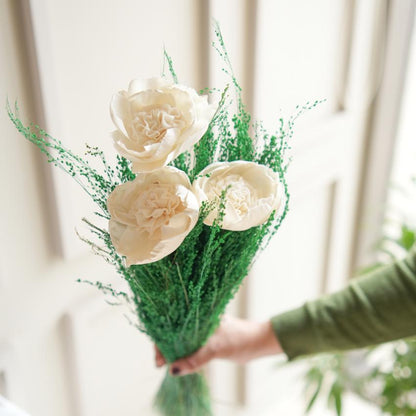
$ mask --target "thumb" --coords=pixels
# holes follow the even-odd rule
[[[215,358],[215,350],[208,344],[201,348],[193,354],[187,357],[182,358],[172,363],[170,367],[170,373],[177,376],[180,375],[184,375],[196,372],[204,365],[212,359]]]

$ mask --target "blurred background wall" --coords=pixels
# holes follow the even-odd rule
[[[380,237],[394,155],[396,180],[404,180],[403,166],[414,166],[415,130],[412,114],[415,102],[415,79],[406,69],[410,55],[414,64],[416,46],[411,47],[415,2],[411,0],[157,0],[151,2],[139,0],[0,0],[0,102],[18,101],[23,120],[36,122],[77,152],[82,152],[85,141],[112,153],[110,133],[113,129],[108,110],[110,97],[134,78],[158,76],[162,70],[164,45],[172,57],[180,82],[196,88],[224,86],[227,80],[221,70],[222,64],[210,44],[214,37],[212,18],[219,22],[249,109],[271,130],[278,129],[278,118],[293,115],[296,105],[323,98],[327,100],[296,123],[289,180],[292,199],[289,216],[269,247],[258,260],[230,311],[254,319],[264,319],[322,294],[344,286],[354,270],[372,259],[372,246]],[[163,374],[154,367],[151,343],[126,322],[121,311],[107,305],[99,292],[74,282],[78,277],[121,284],[111,268],[90,253],[75,236],[74,227],[82,231],[80,219],[92,210],[81,190],[57,170],[49,168],[38,151],[18,136],[3,109],[0,113],[1,148],[0,157],[1,198],[0,267],[0,394],[36,416],[152,415],[151,401]],[[269,358],[241,367],[219,361],[208,368],[217,415],[303,415],[302,362],[278,368],[284,358]],[[378,413],[351,399],[345,410],[347,416],[364,409],[367,415]]]

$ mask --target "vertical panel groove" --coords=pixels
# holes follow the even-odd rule
[[[245,33],[244,46],[244,77],[243,82],[244,100],[249,111],[252,112],[254,108],[255,88],[254,82],[255,82],[256,43],[257,39],[257,20],[258,0],[246,0],[245,5],[245,14],[244,18],[245,20],[244,24],[245,28],[244,33]]]
[[[342,55],[340,58],[340,68],[337,89],[335,92],[337,94],[335,111],[343,111],[345,108],[345,103],[348,79],[350,62],[351,60],[351,52],[353,32],[354,13],[356,4],[355,0],[350,0],[344,1],[343,26],[341,35],[342,37]]]
[[[48,128],[48,122],[45,111],[44,93],[43,95],[39,64],[36,46],[32,10],[32,6],[30,0],[17,0],[13,5],[16,21],[21,29],[22,37],[21,43],[22,47],[23,64],[27,69],[28,73],[29,85],[24,87],[28,89],[33,109],[32,113],[36,124],[47,130]],[[37,160],[39,169],[42,173],[42,179],[45,185],[38,191],[44,192],[43,199],[47,201],[46,208],[47,223],[49,226],[47,230],[50,250],[56,255],[63,256],[63,241],[59,232],[60,228],[58,217],[58,212],[57,203],[52,190],[54,189],[53,182],[51,175],[51,167],[44,163],[42,155],[37,153]]]
[[[254,108],[255,92],[255,71],[257,30],[258,26],[257,18],[258,14],[258,0],[245,0],[244,28],[245,26],[244,34],[245,32],[244,45],[245,45],[243,62],[244,66],[243,92],[243,98],[249,112],[252,112]],[[244,366],[237,366],[237,375],[236,396],[238,404],[244,406],[247,402],[247,368]],[[239,299],[239,316],[248,318],[248,306],[249,286],[250,282],[247,280],[240,290]]]
[[[6,375],[4,371],[0,371],[0,395],[4,397],[7,397],[8,395],[7,384],[7,380]]]
[[[333,234],[332,231],[334,228],[334,222],[336,219],[336,209],[337,187],[337,182],[332,182],[329,186],[328,206],[327,215],[326,229],[326,233],[324,241],[322,272],[322,278],[320,288],[320,293],[326,293],[328,288],[330,266],[331,258],[334,262],[337,259],[332,259],[332,250],[331,250]]]
[[[22,30],[23,37],[22,42],[24,50],[24,54],[30,80],[30,87],[34,105],[34,115],[36,119],[36,122],[46,128],[46,122],[44,110],[44,102],[42,93],[39,69],[36,51],[33,22],[31,15],[31,9],[30,0],[19,0],[14,3],[17,19]]]
[[[199,0],[197,4],[196,18],[197,22],[196,29],[198,38],[196,55],[198,60],[198,81],[200,90],[209,86],[210,50],[210,41],[209,43],[211,26],[210,23],[210,0]]]

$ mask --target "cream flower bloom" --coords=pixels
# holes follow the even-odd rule
[[[109,223],[109,231],[113,245],[119,254],[125,256],[127,266],[134,264],[144,264],[157,261],[175,251],[195,225],[199,215],[199,203],[193,192],[189,179],[185,173],[173,167],[165,167],[149,173],[140,173],[134,180],[117,186],[108,198],[107,206],[111,216]]]
[[[264,223],[269,217],[273,211],[279,208],[282,199],[283,189],[278,178],[278,174],[267,167],[253,162],[241,161],[213,163],[202,170],[193,184],[194,190],[200,201],[212,201],[216,206],[203,222],[207,225],[211,225],[218,216],[219,203],[223,191],[226,191],[225,198],[225,210],[221,228],[236,231],[242,231]]]
[[[186,150],[191,149],[193,145],[199,141],[207,129],[215,110],[213,105],[208,104],[207,96],[199,96],[195,90],[182,85],[174,84],[163,78],[151,78],[153,79],[131,81],[128,91],[120,91],[112,97],[110,108],[111,117],[117,129],[112,135],[117,151],[132,162],[134,172],[152,171],[166,165]]]

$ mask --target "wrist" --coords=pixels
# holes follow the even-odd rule
[[[258,357],[270,355],[275,355],[284,352],[277,337],[273,329],[272,325],[270,321],[266,321],[259,324],[259,328],[256,341],[256,349],[258,353]]]

